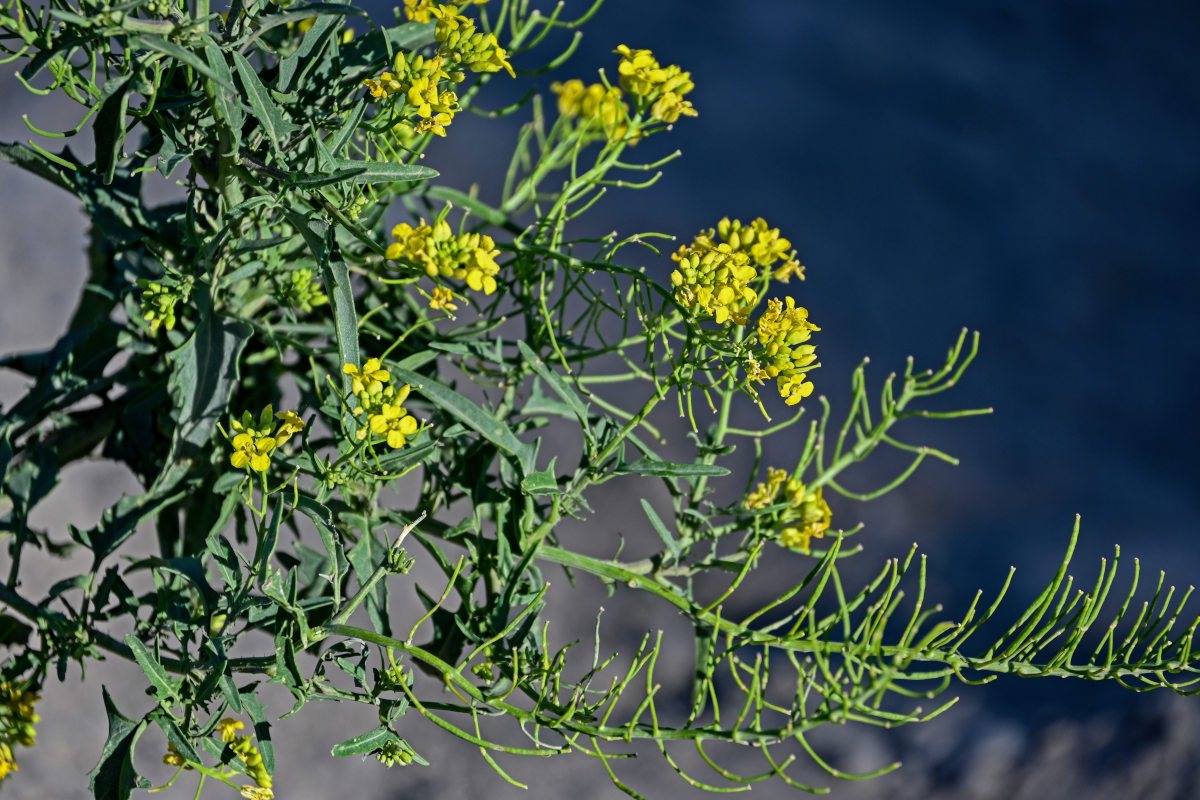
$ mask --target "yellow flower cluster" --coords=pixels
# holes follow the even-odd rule
[[[699,309],[722,325],[730,321],[740,325],[746,324],[748,311],[757,302],[758,294],[749,284],[759,276],[746,251],[732,249],[729,244],[723,243],[710,247],[685,246],[671,256],[679,266],[671,275],[676,299],[690,310]]]
[[[344,373],[352,376],[352,392],[360,404],[352,410],[355,415],[366,415],[367,426],[358,430],[357,435],[358,440],[366,439],[368,427],[372,433],[385,439],[389,447],[397,449],[405,445],[408,438],[414,436],[419,430],[419,423],[402,405],[409,395],[412,388],[408,384],[398,388],[390,384],[390,373],[383,368],[379,359],[373,357],[363,365],[345,364],[343,368]]]
[[[783,499],[788,505],[779,513],[778,520],[784,525],[779,531],[781,545],[807,551],[812,538],[822,538],[831,524],[831,510],[822,496],[822,487],[809,491],[801,481],[790,477],[785,470],[769,467],[767,481],[758,483],[757,490],[747,495],[744,501],[744,507],[750,510],[760,510],[776,503],[782,489]]]
[[[231,422],[232,429],[238,433],[230,440],[235,451],[231,457],[232,467],[239,468],[247,467],[258,472],[263,472],[270,467],[270,453],[283,444],[293,435],[302,431],[306,424],[297,414],[291,411],[284,411],[273,415],[271,406],[266,406],[256,421],[248,411],[244,412],[242,418]],[[274,425],[274,418],[281,421],[277,428]]]
[[[18,745],[29,747],[36,743],[36,723],[40,721],[40,716],[34,712],[34,704],[40,699],[38,695],[8,681],[2,681],[0,685],[0,781],[19,769],[14,757],[13,746]]]
[[[420,119],[415,126],[417,133],[431,131],[437,135],[445,136],[445,126],[450,125],[459,108],[457,95],[453,91],[439,89],[439,82],[453,77],[445,69],[445,60],[441,57],[427,58],[419,54],[398,52],[393,63],[393,72],[385,72],[377,79],[366,79],[364,83],[373,99],[382,100],[396,94],[402,95],[407,106],[411,106]]]
[[[434,310],[443,310],[451,314],[456,311],[458,307],[454,302],[454,295],[450,290],[443,287],[435,287],[432,292],[429,303],[429,307]]]
[[[759,317],[757,334],[764,363],[754,360],[747,372],[750,380],[760,382],[768,378],[777,378],[778,391],[788,405],[795,405],[813,392],[813,384],[805,379],[816,358],[814,345],[802,344],[809,340],[812,331],[820,331],[819,327],[809,322],[807,309],[795,306],[794,298],[786,297],[786,306],[778,299],[770,300],[766,311]]]
[[[572,119],[576,118],[595,125],[603,132],[603,136],[610,141],[618,141],[624,138],[629,128],[629,108],[622,98],[622,90],[597,83],[586,85],[581,80],[572,79],[565,82],[553,82],[550,88],[558,98],[558,109],[561,116]]]
[[[182,768],[186,770],[192,770],[194,769],[179,752],[173,743],[167,742],[168,751],[163,757],[163,763],[172,766]]]
[[[490,295],[497,289],[496,274],[500,271],[495,259],[500,253],[490,236],[477,233],[454,234],[449,224],[443,218],[431,226],[422,221],[416,228],[406,223],[397,224],[391,233],[396,241],[387,248],[386,257],[391,260],[408,260],[422,267],[429,276],[464,280],[471,289]]]
[[[435,30],[435,39],[439,43],[438,54],[454,64],[463,66],[475,72],[495,72],[503,69],[515,78],[515,73],[508,59],[507,53],[499,44],[494,34],[478,32],[474,21],[459,14],[457,6],[448,4],[430,8],[429,14],[438,21]]]
[[[244,729],[244,723],[231,718],[224,718],[217,724],[217,731],[222,741],[226,743],[231,751],[242,760],[246,768],[246,774],[255,781],[256,787],[243,787],[241,792],[244,797],[254,800],[269,800],[273,798],[272,779],[265,766],[261,755],[250,737],[238,735],[237,731]],[[257,790],[248,794],[246,790]]]
[[[683,96],[695,88],[689,74],[676,65],[662,67],[649,50],[642,49],[634,50],[625,45],[621,45],[614,51],[622,56],[618,66],[619,81],[622,88],[639,101],[639,107],[649,107],[653,118],[672,124],[682,115],[693,116],[697,114],[690,101],[683,100]]]
[[[778,228],[769,228],[768,223],[761,216],[747,226],[738,220],[722,219],[715,230],[711,228],[697,235],[691,247],[699,249],[712,249],[717,238],[722,243],[729,244],[732,249],[745,252],[756,266],[763,269],[773,269],[773,278],[787,283],[793,274],[803,280],[803,267],[796,259],[796,254],[789,240],[781,236]],[[787,259],[780,267],[773,267],[780,259]],[[687,248],[681,247],[680,252]]]
[[[404,0],[404,12],[408,20],[413,22],[426,23],[431,21],[433,9],[440,5],[436,0]],[[469,4],[481,5],[489,1],[487,0],[467,0]]]

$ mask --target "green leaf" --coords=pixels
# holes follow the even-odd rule
[[[121,76],[106,83],[104,89],[105,96],[100,102],[93,125],[95,144],[96,168],[101,175],[105,184],[111,184],[116,170],[117,163],[122,156],[126,133],[125,126],[129,95],[129,83],[128,76]]]
[[[279,531],[282,523],[284,501],[281,495],[276,505],[271,519],[265,531],[256,556],[256,562],[261,584],[269,574],[270,559],[274,554],[277,544]]]
[[[368,104],[365,97],[358,102],[347,116],[342,125],[328,144],[328,149],[336,159],[341,151],[348,144],[363,118]]]
[[[424,166],[386,162],[363,161],[343,159],[336,159],[333,164],[337,170],[361,170],[349,177],[349,182],[357,184],[366,183],[390,183],[394,182],[427,180],[439,176],[438,171]]]
[[[167,559],[156,557],[150,557],[138,561],[130,565],[126,571],[131,572],[145,568],[165,569],[186,578],[199,592],[204,606],[206,615],[211,614],[212,610],[219,599],[219,595],[208,582],[203,563],[196,557],[175,557]]]
[[[340,364],[362,364],[359,350],[357,317],[353,293],[348,270],[334,239],[333,232],[325,223],[317,219],[307,220],[291,211],[288,216],[303,235],[319,266],[322,279],[329,297],[335,323],[335,330]],[[343,374],[343,391],[349,393],[351,385],[350,377]],[[352,434],[358,425],[349,414],[347,423]]]
[[[194,333],[182,346],[168,355],[174,369],[167,387],[180,411],[168,463],[181,466],[185,471],[192,460],[207,460],[206,446],[216,432],[216,425],[225,411],[231,394],[238,379],[238,359],[251,334],[251,328],[245,323],[224,318],[213,312],[206,288],[202,286],[195,292],[200,318]],[[174,474],[173,480],[160,479],[156,485],[170,485],[182,476]]]
[[[392,368],[390,371],[394,379],[410,385],[442,410],[478,433],[506,453],[518,459],[524,464],[530,451],[528,446],[519,441],[509,428],[475,404],[454,390],[435,380],[401,368]]]
[[[327,15],[319,17],[310,29],[306,31],[299,47],[292,54],[279,61],[277,85],[279,91],[285,93],[291,92],[294,87],[303,83],[303,77],[317,61],[321,52],[329,42],[333,32],[341,23],[341,16]]]
[[[282,112],[270,96],[250,62],[236,50],[231,55],[238,75],[245,90],[245,95],[249,101],[251,109],[270,139],[276,152],[281,152],[281,142],[291,133],[298,129],[296,125],[285,119]]]
[[[220,58],[222,66],[226,63],[220,55],[220,49],[213,42],[206,42],[205,47],[209,63],[199,57],[196,53],[160,36],[149,34],[143,34],[132,38],[133,44],[141,44],[151,49],[169,56],[191,67],[223,88],[236,94],[237,90],[234,86],[226,65],[223,70],[219,67],[214,69],[213,56],[214,51]]]
[[[239,692],[233,677],[227,673],[223,673],[218,682],[223,694],[229,702],[230,706],[235,712],[240,713],[243,711],[243,705],[242,696]]]
[[[242,689],[241,696],[242,705],[254,723],[254,731],[258,749],[263,759],[263,764],[269,774],[273,775],[275,770],[275,757],[269,722],[267,720],[264,707],[255,694],[257,683]]]
[[[201,763],[201,758],[174,719],[167,713],[161,710],[152,711],[149,716],[160,728],[164,733],[167,739],[184,758],[192,762]]]
[[[644,511],[654,529],[663,541],[666,546],[673,557],[677,559],[681,551],[681,544],[670,532],[647,500],[643,498],[640,501]]]
[[[544,471],[530,473],[521,481],[521,487],[524,492],[531,495],[550,494],[561,494],[554,471],[556,457],[554,457]]]
[[[400,742],[400,737],[386,725],[381,725],[373,730],[359,735],[338,744],[332,748],[331,753],[334,757],[343,757],[373,752],[382,748],[391,742]]]
[[[133,751],[148,722],[144,719],[136,722],[122,715],[115,706],[105,686],[102,690],[104,704],[108,720],[108,735],[98,762],[88,774],[90,790],[96,800],[128,800],[134,788],[147,788],[152,784],[137,774],[133,764]]]
[[[517,344],[522,356],[526,362],[534,371],[570,408],[583,427],[586,436],[590,437],[587,406],[579,396],[560,376],[547,366],[541,358],[522,340],[518,339]]]
[[[615,470],[615,474],[635,474],[668,477],[723,476],[730,474],[728,469],[714,465],[679,463],[668,462],[649,458],[642,458],[635,462],[621,465]]]
[[[178,700],[178,683],[172,679],[167,671],[150,650],[133,634],[128,634],[125,638],[126,644],[131,648],[135,659],[149,680],[156,690],[156,695],[161,705],[168,707],[175,704]]]

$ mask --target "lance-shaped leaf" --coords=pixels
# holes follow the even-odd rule
[[[96,169],[103,177],[104,184],[111,184],[115,173],[117,163],[121,156],[125,141],[125,120],[128,107],[129,93],[129,83],[128,76],[120,76],[105,84],[103,97],[100,101],[93,127],[95,143]]]
[[[166,707],[176,704],[178,697],[178,682],[170,677],[169,673],[149,648],[133,634],[128,634],[125,638],[126,643],[132,651],[135,659],[156,691],[160,704]]]
[[[677,463],[648,458],[642,458],[635,462],[619,465],[615,471],[616,474],[635,474],[668,477],[724,476],[729,474],[729,470],[723,467],[713,465],[689,463]]]
[[[276,152],[281,152],[281,143],[289,134],[298,129],[296,125],[285,118],[281,110],[271,97],[250,62],[236,50],[231,55],[239,78],[245,90],[245,95],[255,116],[269,137]]]
[[[429,377],[400,368],[391,368],[391,372],[394,380],[410,385],[446,413],[478,433],[506,453],[517,458],[524,467],[533,449],[518,440],[509,428],[486,411],[451,388]]]
[[[122,715],[115,706],[105,687],[102,691],[108,721],[108,735],[97,764],[89,773],[89,789],[97,800],[127,800],[135,788],[148,788],[150,783],[138,775],[133,764],[133,749],[148,723],[143,719],[136,722]]]

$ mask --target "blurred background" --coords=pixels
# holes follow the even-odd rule
[[[995,592],[1010,565],[1017,566],[1010,615],[1044,586],[1061,558],[1076,512],[1083,515],[1073,574],[1086,583],[1118,542],[1127,564],[1140,557],[1143,574],[1187,586],[1199,577],[1200,461],[1194,406],[1200,375],[1200,270],[1200,5],[1048,0],[1039,3],[756,0],[752,3],[606,0],[569,63],[538,82],[615,73],[615,45],[651,48],[660,60],[691,70],[698,116],[638,148],[648,161],[677,147],[684,152],[653,189],[612,193],[581,223],[580,232],[668,231],[683,241],[725,216],[766,219],[797,245],[809,279],[789,287],[819,325],[817,390],[844,412],[852,368],[867,355],[872,388],[913,354],[919,366],[937,366],[963,326],[982,332],[980,356],[943,407],[993,406],[994,415],[913,427],[910,437],[961,457],[960,467],[928,462],[902,489],[868,506],[832,498],[835,525],[868,524],[858,538],[871,565],[918,542],[929,556],[930,596],[960,615],[976,589]],[[833,784],[833,798],[1191,798],[1200,772],[1200,702],[1085,682],[1001,679],[983,688],[962,687],[960,704],[933,722],[896,731],[838,730],[823,743],[830,761],[854,771],[903,760],[903,770],[875,781]],[[435,767],[392,769],[331,759],[328,747],[368,727],[370,713],[322,707],[276,725],[280,798],[314,798],[351,789],[361,798],[619,796],[597,764],[583,757],[504,763],[530,793],[502,784],[473,750],[415,721],[410,739]],[[70,199],[7,165],[0,165],[0,352],[44,348],[63,331],[84,279],[84,217]],[[47,688],[39,743],[3,790],[11,798],[82,797],[103,736],[102,680],[138,707],[143,676],[125,664],[105,664],[86,680]],[[483,198],[494,197],[524,115],[500,119],[460,118],[425,160],[461,189],[477,181]],[[61,537],[67,523],[91,524],[133,481],[102,463],[76,466],[38,521]],[[13,79],[0,79],[0,139],[26,140],[16,108],[42,127],[72,128],[78,110],[27,95]],[[651,798],[698,795],[648,752],[629,782]],[[606,601],[605,625],[626,626],[636,642],[651,612],[620,596]],[[483,97],[495,107],[524,90],[499,79]],[[671,261],[624,251],[666,281]],[[23,387],[12,375],[0,375],[0,403],[11,404]],[[894,464],[846,480],[856,488],[877,486]],[[801,441],[776,441],[775,463],[788,463]],[[139,768],[157,777],[157,749],[139,750]],[[756,797],[791,795],[782,786],[759,784]],[[370,6],[377,20],[390,17],[389,5]],[[162,795],[189,797],[194,783]]]

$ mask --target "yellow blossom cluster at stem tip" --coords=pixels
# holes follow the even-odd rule
[[[0,685],[0,781],[19,769],[14,756],[13,747],[18,745],[31,748],[36,742],[36,723],[40,721],[40,716],[34,712],[34,705],[41,697],[10,681],[2,681]]]
[[[271,453],[278,447],[284,444],[291,436],[304,430],[306,423],[294,412],[285,410],[273,415],[271,406],[266,406],[256,421],[247,410],[240,420],[236,419],[231,422],[232,429],[237,432],[231,441],[234,451],[231,457],[231,464],[236,468],[248,468],[258,472],[263,472],[269,468]],[[277,428],[274,424],[275,419],[281,420]]]
[[[176,323],[175,307],[181,298],[180,293],[175,289],[156,282],[142,281],[143,289],[140,304],[140,312],[143,318],[149,325],[152,334],[157,334],[161,327],[171,331]]]
[[[805,377],[816,358],[814,345],[802,344],[809,339],[812,331],[820,331],[819,327],[808,321],[808,312],[804,307],[796,307],[793,297],[785,297],[786,305],[778,299],[770,300],[766,311],[759,317],[757,334],[763,361],[754,360],[747,370],[749,381],[761,382],[767,378],[776,378],[779,393],[788,405],[795,405],[813,392],[813,384]]]
[[[757,267],[773,271],[774,279],[787,283],[793,275],[804,280],[803,267],[799,262],[789,240],[781,236],[778,228],[770,228],[765,219],[759,217],[747,226],[737,219],[722,218],[715,230],[711,228],[698,234],[691,245],[680,247],[680,254],[688,249],[712,249],[720,243],[728,244],[733,250],[745,252]],[[781,260],[785,260],[782,265],[774,267]]]
[[[729,244],[723,243],[710,248],[684,247],[671,256],[679,265],[670,277],[675,290],[675,297],[683,305],[694,312],[698,309],[722,325],[731,321],[738,325],[747,324],[749,309],[757,302],[758,294],[750,284],[758,278],[758,271],[745,251],[732,249]]]
[[[432,292],[429,302],[430,309],[435,310],[443,310],[451,314],[456,311],[458,307],[454,302],[454,295],[449,289],[442,287],[435,287]]]
[[[391,260],[407,260],[421,266],[430,277],[452,278],[465,281],[471,289],[490,295],[496,291],[499,267],[495,259],[500,253],[491,237],[485,234],[473,233],[454,234],[449,224],[443,219],[430,226],[422,219],[420,225],[414,227],[406,223],[397,224],[391,233],[395,241],[386,249],[386,257]]]
[[[385,100],[395,95],[403,98],[405,105],[412,108],[419,119],[411,128],[418,133],[431,132],[442,137],[459,109],[457,93],[444,87],[443,82],[458,83],[465,79],[464,69],[480,72],[493,72],[503,69],[515,77],[506,52],[499,44],[494,34],[478,32],[474,21],[459,14],[457,5],[435,3],[428,0],[406,0],[404,10],[409,20],[428,23],[436,18],[435,39],[438,44],[436,55],[428,58],[420,54],[397,52],[391,72],[363,81],[372,99]],[[403,119],[397,126],[412,125]],[[474,4],[487,1],[475,0]]]
[[[803,280],[803,270],[789,241],[760,217],[747,225],[738,220],[722,219],[717,226],[700,232],[691,243],[680,247],[671,257],[679,266],[670,276],[677,301],[694,313],[711,316],[719,324],[748,325],[750,311],[759,302],[759,290],[753,284],[760,281],[765,285],[771,278],[786,282],[794,275]],[[794,298],[787,297],[782,300],[772,299],[757,321],[757,337],[751,343],[745,364],[748,383],[761,383],[769,378],[777,381],[778,392],[788,405],[795,405],[813,392],[813,386],[805,374],[816,367],[815,347],[806,343],[819,327],[809,321],[807,309],[796,306]]]
[[[250,736],[238,735],[238,731],[244,729],[244,722],[231,718],[224,718],[218,723],[216,730],[220,738],[238,758],[243,761],[246,773],[257,785],[241,787],[241,796],[254,800],[271,800],[274,796],[272,788],[272,778],[265,766],[261,755]]]
[[[587,85],[580,79],[572,79],[565,82],[553,82],[550,87],[558,99],[558,109],[561,116],[596,125],[607,140],[615,142],[625,138],[629,128],[629,107],[622,98],[622,90],[599,83]]]
[[[368,429],[372,433],[385,439],[389,447],[397,449],[405,445],[408,439],[417,433],[420,427],[418,422],[402,405],[409,395],[412,388],[407,384],[398,388],[390,384],[390,373],[383,368],[379,359],[373,357],[361,366],[348,363],[342,368],[345,374],[352,376],[352,393],[359,403],[352,411],[356,416],[365,415],[367,423],[365,427],[359,429],[356,435],[359,440],[366,439]]]
[[[404,12],[407,19],[414,22],[427,23],[432,20],[432,10],[442,4],[436,0],[404,0]],[[489,0],[467,0],[467,3],[460,3],[460,5],[469,4],[480,5],[485,4]]]
[[[649,107],[651,115],[662,122],[673,123],[682,115],[693,116],[697,114],[690,101],[683,100],[683,96],[695,88],[689,74],[676,65],[662,67],[649,49],[632,49],[625,45],[619,45],[615,52],[621,55],[618,70],[620,87],[639,101],[639,108]]]
[[[786,502],[787,506],[778,514],[780,543],[786,547],[808,551],[811,539],[823,537],[831,522],[831,510],[822,496],[822,487],[809,491],[800,480],[790,477],[785,470],[769,467],[767,481],[758,483],[757,490],[747,495],[744,500],[744,507],[749,510],[760,510],[780,502]],[[778,499],[782,489],[783,499]]]

